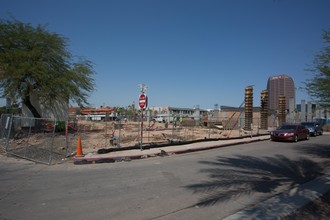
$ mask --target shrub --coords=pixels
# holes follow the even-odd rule
[[[56,121],[56,125],[55,132],[61,132],[65,131],[66,125],[65,121]]]

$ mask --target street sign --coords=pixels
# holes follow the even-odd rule
[[[141,109],[145,109],[147,106],[147,96],[146,95],[142,93],[141,95],[140,93],[139,100],[139,106]]]

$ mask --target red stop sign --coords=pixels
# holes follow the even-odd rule
[[[143,109],[147,107],[147,96],[144,94],[140,94],[139,99],[139,106],[142,110]]]

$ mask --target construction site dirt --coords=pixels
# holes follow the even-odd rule
[[[105,153],[130,148],[134,149],[142,147],[146,148],[154,146],[162,146],[201,141],[205,141],[238,138],[254,135],[262,134],[264,135],[269,133],[268,131],[260,130],[257,128],[250,131],[246,131],[239,129],[224,130],[215,125],[210,127],[199,125],[191,125],[191,123],[184,123],[176,125],[172,124],[167,125],[164,123],[154,122],[145,122],[142,130],[140,122],[128,122],[124,123],[110,122],[82,122],[79,127],[79,131],[73,136],[81,136],[83,150],[85,154],[92,152]],[[76,139],[73,137],[72,142]]]
[[[204,124],[206,123],[197,123],[192,119],[186,119],[181,122],[167,124],[167,123],[152,121],[144,121],[144,122],[123,120],[119,121],[105,121],[77,120],[72,123],[68,123],[60,129],[57,127],[54,129],[34,131],[34,127],[27,129],[13,129],[7,139],[4,146],[8,153],[35,161],[46,163],[58,163],[76,154],[78,144],[78,140],[84,154],[95,153],[103,154],[113,151],[141,148],[150,148],[154,146],[166,146],[203,141],[240,138],[262,134],[270,134],[265,130],[261,130],[255,125],[252,130],[248,131],[230,126],[224,126],[220,123]]]

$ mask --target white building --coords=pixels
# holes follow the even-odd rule
[[[195,108],[181,108],[175,107],[163,106],[161,107],[150,107],[147,109],[151,112],[151,116],[153,117],[158,116],[158,117],[162,117],[166,120],[165,121],[169,122],[173,121],[173,118],[177,117],[190,118],[195,119],[193,120],[198,121],[200,120],[202,115],[208,113],[208,111],[203,109]]]

